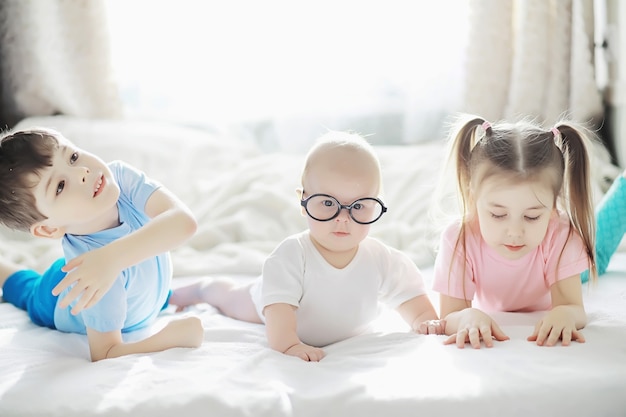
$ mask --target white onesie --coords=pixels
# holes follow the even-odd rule
[[[265,306],[277,303],[285,303],[297,307],[297,332],[301,341],[309,345],[321,347],[365,332],[379,313],[379,302],[383,302],[391,308],[395,308],[412,298],[426,293],[421,273],[412,260],[405,254],[369,236],[361,242],[353,260],[344,269],[338,269],[329,264],[316,249],[307,230],[287,238],[276,248],[264,263],[262,274],[252,286],[251,293],[253,301],[262,320]]]

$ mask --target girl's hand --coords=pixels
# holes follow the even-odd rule
[[[440,335],[444,335],[445,331],[446,321],[444,320],[428,320],[419,324],[419,326],[415,330],[418,334],[422,334],[426,335],[431,334]]]
[[[526,340],[533,341],[539,346],[554,346],[560,339],[563,346],[569,346],[572,340],[576,341],[583,344],[585,340],[583,333],[576,329],[575,320],[569,312],[567,306],[556,306],[541,319],[536,325],[532,334]]]
[[[319,348],[314,347],[301,343],[299,343],[288,348],[284,353],[291,356],[295,356],[300,358],[305,361],[319,362],[325,355],[323,350]]]
[[[73,285],[72,289],[60,300],[59,305],[62,308],[69,306],[73,301],[78,300],[70,312],[75,315],[84,309],[95,305],[111,287],[123,269],[114,265],[114,259],[106,255],[105,247],[98,249],[87,252],[67,262],[62,270],[69,273],[52,289],[53,295],[57,295],[66,289]]]
[[[449,325],[453,325],[448,327],[448,334],[456,329],[456,333],[452,334],[448,339],[444,341],[445,345],[456,343],[458,348],[464,348],[466,343],[470,343],[473,348],[478,349],[481,347],[481,339],[487,347],[493,347],[493,340],[503,341],[509,339],[491,317],[485,313],[475,308],[467,308],[463,310],[449,314],[446,318]]]

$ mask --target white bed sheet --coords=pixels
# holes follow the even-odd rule
[[[327,347],[327,355],[320,363],[309,363],[273,351],[267,347],[263,326],[236,321],[222,316],[209,306],[198,306],[184,313],[164,312],[154,329],[183,314],[198,314],[205,327],[204,342],[199,349],[177,349],[146,355],[138,355],[90,363],[85,337],[38,327],[30,323],[25,313],[6,303],[0,304],[0,415],[5,416],[207,416],[372,416],[459,415],[480,417],[493,416],[626,416],[626,254],[620,252],[596,287],[584,290],[589,322],[583,332],[588,342],[567,347],[539,347],[525,340],[539,314],[508,313],[496,315],[511,340],[498,343],[491,349],[460,349],[442,344],[444,336],[422,336],[405,331],[404,325],[394,312],[383,313],[374,331]],[[428,280],[432,271],[429,267],[423,272]]]
[[[25,313],[5,303],[0,304],[0,416],[201,416],[376,416],[451,415],[478,416],[515,415],[626,416],[626,253],[620,253],[596,288],[585,292],[590,321],[584,332],[588,342],[567,347],[541,348],[525,340],[538,316],[534,314],[503,314],[498,316],[512,340],[498,344],[492,349],[471,350],[442,345],[443,336],[421,336],[409,333],[395,313],[386,313],[377,324],[377,331],[326,347],[327,357],[319,363],[309,363],[274,352],[266,346],[263,326],[229,320],[204,305],[184,314],[199,314],[205,327],[204,343],[199,349],[180,349],[90,363],[85,337],[40,328],[30,323]],[[295,195],[303,155],[262,154],[258,149],[233,137],[160,124],[119,121],[94,121],[56,117],[26,120],[22,125],[43,125],[57,128],[83,147],[109,160],[122,157],[167,185],[191,207],[200,222],[200,231],[190,242],[172,253],[177,276],[253,275],[259,272],[264,257],[286,236],[304,228]],[[378,148],[385,175],[384,199],[391,209],[372,229],[372,234],[409,254],[430,278],[436,231],[427,214],[443,152],[442,144],[428,143],[404,148]],[[58,243],[0,229],[0,255],[40,270],[61,254]],[[152,330],[181,315],[167,310]]]

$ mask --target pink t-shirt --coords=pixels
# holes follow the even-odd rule
[[[558,280],[567,278],[580,273],[589,268],[589,260],[581,237],[574,229],[570,232],[570,222],[566,215],[562,213],[550,221],[544,240],[535,250],[516,260],[505,259],[485,243],[476,226],[467,226],[466,241],[465,272],[463,277],[462,248],[458,247],[452,267],[451,262],[460,224],[455,223],[447,227],[442,235],[438,254],[435,263],[433,289],[438,292],[456,298],[472,300],[474,306],[487,311],[530,311],[547,310],[551,308],[550,287]]]

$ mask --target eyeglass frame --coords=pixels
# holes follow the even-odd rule
[[[352,220],[359,224],[366,225],[371,224],[379,220],[388,209],[380,198],[370,197],[359,198],[348,205],[341,204],[337,198],[331,195],[323,193],[316,193],[300,200],[300,204],[305,210],[308,216],[316,221],[325,222],[330,221],[338,217],[343,209],[347,210],[349,215]],[[318,219],[310,214],[307,205],[312,197],[328,197],[336,202],[338,208],[336,214],[327,219]],[[373,200],[379,203],[382,209],[379,215],[374,220],[367,222],[362,222],[354,218],[351,210],[356,203],[365,200]],[[304,195],[304,189],[301,194]]]

